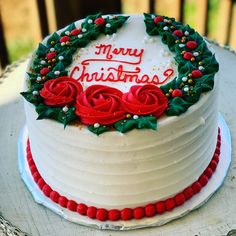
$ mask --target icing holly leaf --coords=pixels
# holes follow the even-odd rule
[[[119,28],[126,22],[129,17],[130,16],[110,16],[112,17],[107,17],[106,20],[105,28],[104,33],[110,35],[117,32],[118,28]]]
[[[53,70],[49,72],[46,76],[47,79],[52,79],[66,75],[67,75],[68,72],[67,71],[65,68],[64,64],[61,62],[59,62],[53,69]]]
[[[206,92],[212,90],[214,86],[214,76],[212,75],[204,75],[206,76],[202,76],[199,80],[198,78],[195,82],[195,86],[201,88],[203,92]]]
[[[176,97],[171,100],[170,100],[168,109],[166,110],[166,114],[169,116],[177,116],[184,112],[188,109],[191,104],[185,101],[183,98],[179,97]]]
[[[111,129],[110,128],[110,127],[102,125],[101,125],[97,127],[94,125],[89,125],[88,128],[90,131],[97,135],[99,135]]]
[[[54,33],[48,37],[46,45],[48,46],[46,47],[50,47],[55,44],[59,42],[59,39],[60,37],[56,32]]]
[[[127,119],[121,120],[115,123],[114,125],[115,129],[122,133],[124,133],[131,130],[135,128],[138,129],[144,129],[144,128],[156,130],[157,126],[157,118],[153,116],[141,116],[136,119]]]
[[[39,44],[37,51],[36,49],[36,54],[40,57],[44,57],[46,54],[48,50],[48,49],[44,44],[40,43]]]
[[[26,92],[21,92],[20,94],[29,102],[35,105],[38,105],[41,101],[42,103],[42,98],[38,95],[38,91],[36,92],[37,91],[28,91]],[[34,93],[35,92],[35,95]]]

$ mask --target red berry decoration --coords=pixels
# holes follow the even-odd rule
[[[183,36],[183,32],[180,30],[176,30],[173,32],[173,36],[174,35],[178,37],[182,37]]]
[[[72,211],[76,211],[77,209],[77,203],[73,200],[69,200],[67,203],[67,209],[71,210]]]
[[[198,180],[202,186],[203,187],[207,184],[209,179],[208,178],[206,175],[202,174],[199,178]]]
[[[107,210],[106,210],[102,208],[100,208],[99,210],[98,208],[96,215],[96,219],[102,221],[106,221],[108,218],[108,214]]]
[[[55,191],[51,191],[50,196],[50,198],[53,202],[58,203],[59,197],[60,197],[59,193]]]
[[[38,181],[41,177],[39,173],[40,172],[35,172],[33,175],[34,180],[37,184]]]
[[[199,193],[201,190],[202,186],[198,181],[194,183],[193,183],[191,187],[192,187],[194,194]]]
[[[188,41],[186,44],[186,46],[190,49],[195,49],[197,47],[197,43],[194,41]]]
[[[171,211],[175,206],[175,202],[173,198],[170,198],[165,201],[166,206],[166,210],[169,211]]]
[[[89,206],[91,207],[88,207],[87,212],[87,216],[92,219],[96,218],[97,208],[93,206]]]
[[[145,208],[145,213],[147,217],[151,217],[155,215],[156,213],[156,208],[154,204],[148,204]]]
[[[120,211],[116,209],[111,209],[110,211],[109,209],[108,216],[109,220],[114,221],[116,221],[120,219]]]
[[[212,178],[211,177],[213,173],[212,169],[209,167],[204,171],[204,173],[208,178]]]
[[[81,203],[77,205],[77,207],[76,211],[81,215],[86,215],[87,214],[87,210],[88,208],[85,204]]]
[[[183,192],[184,195],[186,200],[190,199],[194,194],[194,192],[192,188],[191,187],[187,187],[189,188],[186,188]]]
[[[178,206],[183,205],[186,199],[185,198],[184,194],[182,193],[180,193],[176,195],[174,199],[175,201],[175,205]]]
[[[128,208],[124,208],[121,212],[121,219],[125,221],[132,219],[133,215],[133,213],[132,209]]]
[[[101,17],[96,19],[95,18],[94,24],[98,25],[102,25],[106,23],[105,19]]]
[[[183,95],[183,94],[182,90],[178,89],[174,89],[171,95],[173,96],[171,97],[182,97]]]
[[[52,192],[52,190],[50,186],[46,184],[44,185],[42,190],[45,196],[49,197],[51,192]]]
[[[212,170],[214,172],[215,171],[217,166],[217,162],[213,160],[212,160],[209,165],[209,166]]]
[[[43,75],[45,75],[50,72],[50,69],[46,67],[44,69],[43,67],[40,71],[40,74]]]
[[[67,208],[68,199],[66,197],[62,196],[60,196],[58,200],[58,202],[60,205],[61,206],[65,208],[66,206]]]
[[[56,56],[56,52],[51,52],[46,54],[46,58],[49,60],[54,58]]]
[[[133,214],[134,218],[137,219],[142,219],[145,215],[145,211],[143,207],[138,207],[134,209]]]
[[[63,42],[65,42],[70,41],[70,37],[66,36],[62,36],[64,37],[61,37],[59,41],[62,43]]]
[[[163,17],[159,16],[156,16],[154,19],[154,23],[156,24],[160,22],[163,22],[164,18],[163,20]]]
[[[201,71],[199,70],[193,70],[191,73],[193,78],[198,78],[202,76],[203,75]]]
[[[44,178],[40,178],[37,183],[40,189],[42,190],[44,185],[46,184],[44,180],[42,179]]]
[[[75,29],[73,30],[69,33],[73,36],[75,36],[81,33],[81,29]]]
[[[164,213],[166,209],[165,204],[165,202],[163,201],[159,201],[161,202],[157,202],[156,205],[156,209],[158,214],[160,214]]]
[[[192,53],[190,52],[186,52],[183,54],[183,58],[186,60],[192,60],[190,59],[194,57]]]

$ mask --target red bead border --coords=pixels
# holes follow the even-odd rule
[[[43,179],[38,171],[32,156],[29,139],[27,140],[26,155],[28,164],[33,178],[35,182],[44,194],[54,202],[59,204],[60,206],[68,209],[68,210],[76,212],[81,215],[86,216],[92,219],[96,219],[100,221],[104,221],[108,220],[112,221],[123,220],[125,221],[133,219],[141,219],[145,217],[152,217],[158,214],[163,214],[164,212],[173,210],[174,208],[182,205],[196,194],[200,192],[203,187],[206,186],[209,180],[216,169],[219,161],[221,142],[220,128],[218,128],[218,136],[216,148],[212,159],[210,163],[201,176],[195,182],[173,197],[168,199],[144,206],[134,208],[134,209],[129,208],[125,208],[121,210],[115,209],[107,210],[103,208],[97,208],[94,206],[88,206],[82,203],[78,203],[73,200],[68,199],[52,189]]]

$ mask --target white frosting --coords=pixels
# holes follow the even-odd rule
[[[202,96],[199,102],[189,108],[187,112],[178,117],[163,117],[158,120],[158,127],[157,131],[147,129],[139,130],[135,129],[124,134],[114,131],[110,131],[97,136],[90,132],[86,126],[68,125],[65,130],[61,123],[51,120],[36,120],[37,116],[33,106],[25,101],[26,116],[32,153],[37,167],[44,180],[55,190],[70,199],[90,205],[109,209],[141,206],[173,196],[197,180],[209,163],[213,155],[217,137],[217,83],[214,90]],[[148,57],[153,60],[153,64],[160,65],[160,62],[164,62],[164,66],[171,62],[173,54],[166,52],[167,47],[161,43],[159,38],[155,37],[155,43],[150,42],[149,38],[144,39],[149,43],[143,44],[145,32],[144,23],[136,16],[132,16],[126,26],[115,35],[107,38],[103,36],[102,40],[109,40],[113,38],[112,43],[119,46],[140,48],[140,44],[144,47]],[[142,70],[149,74],[151,62],[143,59]],[[80,58],[86,57],[94,52],[83,49]],[[130,41],[119,37],[126,35],[130,35],[137,40]],[[120,89],[126,90],[130,85],[115,84]],[[133,26],[137,19],[138,25]],[[72,68],[78,62],[73,62]],[[90,44],[91,47],[99,42]]]

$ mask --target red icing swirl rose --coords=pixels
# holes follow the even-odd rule
[[[83,124],[89,125],[97,123],[104,125],[106,125],[114,123],[121,119],[125,118],[126,111],[125,111],[121,100],[123,94],[120,90],[110,87],[102,85],[91,85],[82,93],[78,96],[77,100],[76,109],[76,114],[81,117],[79,118]]]
[[[160,117],[161,115],[166,109],[168,105],[168,100],[165,96],[160,88],[154,85],[145,85],[141,86],[139,85],[135,85],[131,87],[129,92],[125,93],[122,98],[123,103],[126,110],[128,112],[132,114],[142,115],[146,115],[150,114],[156,117]]]
[[[44,99],[44,103],[49,106],[63,106],[72,104],[76,102],[76,97],[81,93],[83,89],[80,83],[74,79],[71,78],[66,76],[65,76],[50,80],[44,83],[44,86],[40,92],[41,97]]]

